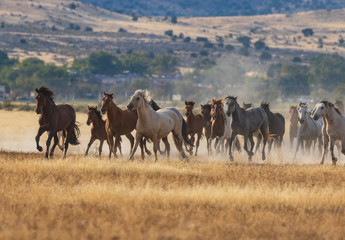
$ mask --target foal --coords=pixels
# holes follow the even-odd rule
[[[195,156],[197,156],[197,153],[201,137],[202,137],[202,131],[205,124],[203,117],[201,114],[194,114],[193,112],[193,108],[196,102],[192,101],[185,101],[185,113],[187,117],[186,124],[187,122],[188,131],[188,135],[192,136],[191,137],[190,140],[194,146],[195,136],[196,133],[197,135],[196,148],[195,152]],[[193,147],[190,147],[189,150],[190,155],[193,155]]]
[[[92,123],[91,132],[91,137],[86,150],[85,156],[89,155],[88,154],[89,149],[93,143],[96,139],[100,140],[99,151],[99,156],[101,156],[103,143],[106,140],[108,144],[107,138],[107,134],[105,128],[105,122],[102,118],[101,112],[97,110],[97,107],[92,107],[88,106],[88,117],[87,122],[86,122],[88,126]],[[121,146],[118,146],[121,153]]]

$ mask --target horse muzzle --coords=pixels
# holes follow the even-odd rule
[[[131,103],[127,105],[127,108],[130,112],[133,108],[133,104]]]
[[[105,108],[101,108],[101,113],[104,114],[106,113],[106,109]]]
[[[91,123],[91,121],[87,120],[86,123],[89,127]]]
[[[41,114],[41,110],[38,108],[37,107],[35,111],[36,113],[37,114]]]
[[[299,121],[302,125],[304,123],[304,119],[299,119]]]
[[[319,118],[319,116],[318,115],[314,115],[313,118],[314,120],[318,120]]]

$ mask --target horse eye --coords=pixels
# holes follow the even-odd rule
[[[321,108],[322,109],[324,109],[323,105]]]
[[[137,97],[136,100],[139,100],[139,97]]]

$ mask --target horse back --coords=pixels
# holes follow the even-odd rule
[[[269,124],[268,117],[265,111],[261,107],[257,107],[255,108],[249,109],[245,111],[244,117],[244,121],[246,122],[247,127],[249,130],[249,132],[254,132],[256,131],[263,126],[268,128]]]
[[[56,131],[59,131],[67,129],[69,127],[74,126],[74,125],[76,121],[76,114],[74,109],[71,105],[67,104],[60,104],[55,106],[58,108],[54,115],[56,121],[52,120],[56,123]]]

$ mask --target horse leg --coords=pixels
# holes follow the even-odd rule
[[[294,160],[296,157],[297,153],[299,149],[300,143],[301,143],[300,138],[301,137],[297,136],[297,141],[296,148],[294,156]]]
[[[201,133],[198,133],[197,138],[196,145],[195,156],[197,156],[198,149],[200,141],[201,135]],[[194,142],[193,143],[194,145]]]
[[[266,128],[263,124],[260,129],[261,135],[262,133],[263,141],[262,156],[262,160],[265,160],[266,159],[265,152],[265,147],[267,142],[268,134],[268,125]]]
[[[73,125],[71,126],[67,129],[66,128],[67,133],[65,143],[64,155],[63,158],[66,158],[67,150],[68,150],[69,142],[71,138],[72,132],[73,134],[74,127]]]
[[[59,139],[57,135],[57,133],[55,133],[54,136],[54,143],[50,151],[50,156],[48,157],[53,158],[55,147],[58,145]]]
[[[113,136],[109,131],[107,134],[107,135],[109,150],[109,155],[108,157],[110,160],[111,156],[114,143]]]
[[[39,142],[40,136],[47,130],[41,127],[38,129],[38,130],[37,134],[35,138],[36,142],[36,147],[39,152],[42,152],[43,150],[43,149],[39,144]]]
[[[232,132],[229,143],[229,157],[231,162],[233,162],[234,159],[232,153],[232,145],[234,138],[235,140],[236,134],[235,132]]]
[[[331,138],[330,141],[330,150],[332,159],[333,165],[336,165],[337,159],[334,154],[334,144],[335,140]]]
[[[248,141],[249,133],[245,133],[244,136],[244,150],[247,152],[248,156],[248,160],[251,161],[252,161],[253,152],[252,154],[252,152],[248,150]]]
[[[158,145],[158,140],[156,139],[152,139],[153,145],[153,149],[155,157],[155,161],[159,160],[158,159],[157,155]]]
[[[170,158],[170,145],[168,141],[167,137],[166,137],[161,140],[164,142],[166,150],[167,156],[167,158]],[[158,142],[158,146],[159,148],[159,144]]]
[[[257,138],[257,142],[255,150],[255,153],[258,151],[261,143],[262,137],[261,133],[258,133]]]
[[[99,153],[99,157],[101,157],[102,149],[102,145],[103,147],[104,140],[100,140]]]
[[[255,143],[254,142],[252,133],[251,135],[250,133],[248,137],[251,144],[250,153],[249,151],[250,157],[250,162],[251,160],[253,155],[254,155],[253,151]]]
[[[160,145],[160,140],[158,143],[158,151],[159,151],[161,155],[165,155],[166,153],[166,149],[163,151],[161,150]],[[164,137],[162,140],[164,143],[164,139],[163,141]],[[165,137],[166,139],[167,142],[167,137]],[[170,145],[168,142],[169,146],[170,146]],[[166,144],[165,145],[166,147]]]
[[[95,140],[95,137],[93,136],[91,136],[89,143],[88,143],[86,151],[84,156],[87,156],[88,154],[89,149]]]
[[[148,150],[147,145],[147,140],[148,139],[144,138],[144,144],[143,142],[145,150],[145,151],[148,156],[151,156],[153,154]],[[158,151],[160,152],[159,142],[158,145]]]
[[[132,150],[133,149],[134,141],[135,140],[132,134],[130,133],[126,135],[126,136],[130,142],[131,146],[130,150]]]
[[[129,158],[129,160],[133,160],[135,158],[133,158],[138,146],[140,142],[140,140],[142,137],[143,136],[138,133],[136,133],[135,143],[133,148],[131,148],[131,152]]]
[[[211,137],[209,138],[207,144],[208,142],[208,155],[211,155],[212,153],[212,147],[211,146],[213,145],[211,145],[213,138]]]
[[[194,145],[195,139],[195,134],[193,134],[195,133],[191,134],[191,139],[190,139],[193,145]],[[189,146],[189,153],[192,157],[193,153],[193,146]]]
[[[143,138],[141,138],[140,141],[141,154],[141,158],[143,161],[145,157],[144,152],[144,140],[145,142],[147,141]]]
[[[49,148],[51,143],[52,138],[54,137],[54,133],[51,131],[50,130],[47,141],[46,142],[46,148],[47,146],[45,157],[46,159],[50,158],[48,156],[49,152]]]
[[[322,158],[320,164],[324,164],[325,157],[327,153],[329,141],[329,139],[328,135],[325,134],[324,136],[324,140],[323,145],[324,145],[323,147],[323,151]]]
[[[182,134],[175,133],[173,130],[173,136],[174,142],[176,147],[180,153],[183,159],[186,159],[186,161],[189,161],[188,157],[185,153],[183,149],[183,139],[181,135]]]

